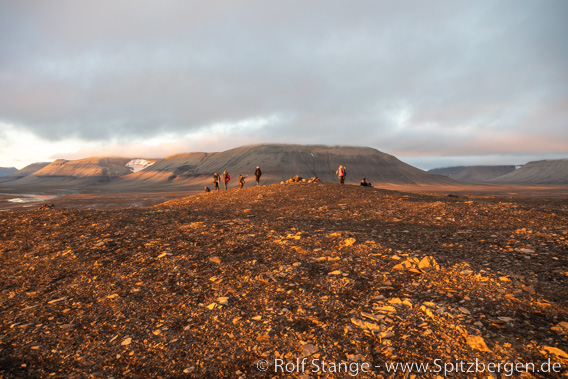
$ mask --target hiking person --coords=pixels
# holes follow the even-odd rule
[[[222,177],[224,183],[225,189],[226,191],[227,189],[228,183],[230,180],[230,176],[228,172],[226,171],[224,171]]]
[[[261,178],[262,173],[259,167],[260,166],[257,166],[254,175],[255,173],[255,175],[257,186],[259,186],[260,176]]]
[[[245,180],[243,180],[247,177],[246,176],[240,175],[239,178],[239,184],[241,189],[242,189],[245,183]]]
[[[341,165],[340,165],[337,171],[337,174],[339,178],[340,184],[344,184],[345,180],[345,177],[346,173],[344,167]]]
[[[366,178],[363,178],[360,184],[362,186],[367,186],[372,187],[372,184],[367,182],[366,183]]]
[[[218,173],[216,171],[213,176],[214,188],[217,192],[219,189],[219,185],[220,177]]]

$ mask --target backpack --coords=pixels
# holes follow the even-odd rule
[[[226,177],[225,181],[227,182],[230,181],[230,176],[227,172]]]

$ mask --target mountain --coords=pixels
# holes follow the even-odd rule
[[[167,186],[171,188],[186,188],[191,185],[200,186],[212,186],[212,176],[216,171],[220,174],[226,169],[232,177],[231,185],[236,185],[236,180],[240,174],[249,176],[248,181],[253,181],[255,167],[259,165],[263,173],[261,184],[279,183],[297,175],[304,178],[317,177],[326,182],[337,182],[336,171],[339,165],[347,166],[347,183],[359,183],[364,176],[368,182],[376,184],[384,183],[395,184],[457,184],[453,179],[428,173],[402,162],[395,157],[372,148],[362,147],[307,145],[263,144],[245,146],[217,153],[192,153],[172,155],[158,161],[153,165],[141,171],[120,177],[109,185],[118,188],[138,186],[143,183],[147,186]]]
[[[560,159],[558,160],[546,160],[530,162],[516,170],[512,172],[494,179],[490,182],[502,183],[521,184],[546,184],[563,185],[568,184],[568,159]]]
[[[13,173],[18,171],[19,170],[14,167],[0,167],[0,177],[4,177],[9,175]]]
[[[125,165],[131,160],[127,158],[87,158],[76,160],[69,160],[59,159],[50,163],[38,163],[30,165],[10,176],[11,181],[2,183],[3,186],[29,187],[32,188],[64,188],[71,187],[76,188],[103,182],[108,182],[113,178],[128,174],[132,172],[130,168]]]
[[[0,184],[6,183],[13,182],[32,174],[37,171],[50,164],[50,162],[36,162],[38,163],[33,163],[29,165],[6,176],[0,178]]]
[[[504,165],[502,166],[461,166],[442,168],[438,168],[427,171],[434,174],[447,176],[462,182],[485,182],[514,171],[517,166],[509,165]]]
[[[454,185],[459,184],[450,178],[426,172],[402,162],[393,156],[368,147],[268,144],[244,146],[221,152],[209,153],[193,153],[175,154],[159,160],[149,160],[122,158],[89,158],[71,161],[59,159],[16,180],[1,185],[42,188],[80,188],[104,192],[152,191],[201,189],[205,186],[212,187],[212,177],[215,172],[221,173],[226,169],[231,175],[232,179],[229,186],[234,187],[240,174],[248,176],[247,182],[254,181],[254,173],[256,166],[260,166],[263,173],[261,184],[279,183],[297,175],[304,178],[319,177],[322,181],[337,182],[336,170],[340,164],[347,168],[347,183],[358,184],[364,176],[372,184],[431,185]],[[147,165],[143,169],[133,172],[132,166]]]
[[[29,165],[9,175],[10,177],[15,179],[19,179],[34,173],[41,169],[50,164],[50,162],[37,162]]]

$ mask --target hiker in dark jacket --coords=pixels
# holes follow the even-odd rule
[[[225,190],[227,190],[228,183],[230,180],[230,176],[228,172],[226,171],[224,171],[222,177],[225,186]]]
[[[213,176],[214,188],[217,192],[219,189],[219,185],[220,177],[218,173],[216,171]]]
[[[239,184],[241,189],[242,189],[245,183],[245,180],[243,180],[247,177],[246,176],[240,175],[239,178]]]
[[[259,167],[260,166],[257,166],[255,171],[255,175],[257,186],[259,186],[260,176],[261,178],[262,173]]]
[[[362,186],[367,186],[372,187],[372,184],[367,182],[365,177],[364,179],[363,177],[363,179],[360,184]]]

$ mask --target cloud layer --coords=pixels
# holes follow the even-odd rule
[[[51,143],[72,139],[78,143],[77,154],[118,146],[148,148],[151,139],[158,153],[160,144],[193,150],[215,151],[250,142],[279,142],[366,145],[399,156],[420,158],[451,156],[533,156],[568,155],[568,44],[564,43],[568,32],[568,3],[563,0],[502,2],[430,1],[364,1],[348,3],[342,1],[286,2],[248,1],[120,1],[81,2],[52,0],[0,3],[0,116],[0,134],[16,129]]]

